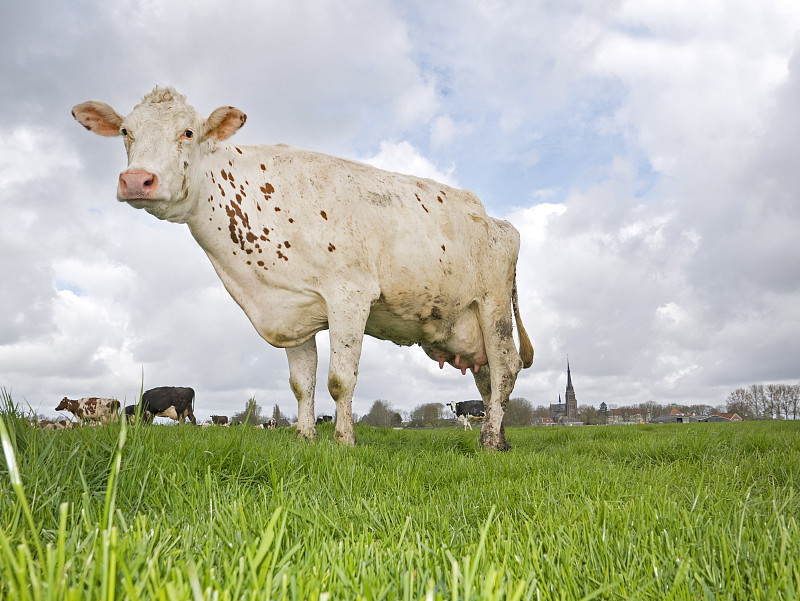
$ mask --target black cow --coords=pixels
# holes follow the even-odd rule
[[[316,418],[316,425],[334,421],[333,420],[333,416],[327,415],[321,415]]]
[[[210,417],[213,425],[228,426],[228,416],[222,415],[223,416],[215,415],[211,415]]]
[[[193,411],[195,393],[193,389],[188,387],[158,387],[144,392],[141,399],[142,415],[146,423],[151,423],[155,416],[166,417],[178,421],[183,424],[188,416],[192,424],[196,425],[196,420]],[[126,414],[128,409],[126,406]]]
[[[469,430],[473,429],[470,422],[475,421],[484,421],[486,417],[485,407],[483,401],[479,400],[471,400],[460,402],[451,402],[447,404],[456,416],[456,418],[462,420],[465,431],[469,425]]]

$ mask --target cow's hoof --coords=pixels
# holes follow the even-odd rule
[[[334,437],[338,444],[342,446],[346,446],[353,447],[356,445],[356,441],[354,433],[347,434],[337,430],[334,433]]]
[[[503,431],[497,434],[495,433],[490,433],[482,431],[478,441],[484,449],[491,451],[509,451],[512,449],[511,445],[507,442]]]
[[[312,443],[316,441],[317,437],[317,433],[315,428],[311,428],[313,429],[304,431],[297,428],[296,437],[305,440]]]

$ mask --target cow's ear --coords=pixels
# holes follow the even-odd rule
[[[120,135],[120,129],[123,119],[114,109],[105,103],[94,101],[89,101],[75,106],[72,110],[72,116],[88,130],[103,136],[113,136]]]
[[[227,107],[221,107],[212,112],[205,124],[205,137],[212,138],[221,141],[230,137],[243,126],[246,120],[246,114],[234,107],[229,106]]]

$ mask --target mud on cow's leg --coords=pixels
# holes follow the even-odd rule
[[[512,446],[506,441],[503,423],[503,417],[516,381],[517,375],[522,368],[522,362],[515,346],[512,334],[510,307],[495,306],[494,310],[482,308],[481,322],[489,361],[489,374],[483,374],[484,368],[474,377],[485,404],[487,413],[479,438],[481,445],[490,450],[510,450]],[[486,392],[489,398],[487,403]]]
[[[306,438],[311,441],[316,440],[317,434],[314,415],[314,400],[317,364],[317,351],[315,338],[313,337],[297,347],[284,349],[286,350],[290,373],[290,386],[298,402],[297,436]]]

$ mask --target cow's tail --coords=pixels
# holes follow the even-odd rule
[[[520,346],[519,353],[523,363],[523,368],[528,368],[532,365],[534,356],[534,350],[526,331],[523,325],[519,311],[517,290],[516,273],[514,274],[514,284],[512,290],[512,303],[518,334]]]

